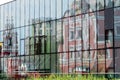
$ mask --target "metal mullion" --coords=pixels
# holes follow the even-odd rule
[[[105,11],[104,10],[104,27],[105,31],[104,29],[104,33],[105,39],[104,37],[105,41],[105,50],[104,48],[105,52],[105,75],[107,73],[106,68],[106,55],[107,49],[106,51],[107,46],[106,41],[106,36],[107,38],[106,34],[105,23],[106,25],[105,20]],[[105,10],[106,10],[106,0],[104,0],[104,9]],[[106,78],[106,75],[105,76]]]
[[[89,54],[89,74],[91,72],[90,69],[90,54],[91,50],[90,49],[91,45],[90,44],[91,44],[90,41],[91,39],[90,38],[91,34],[90,36],[91,31],[90,24],[90,16],[91,18],[90,14],[92,13],[88,13],[88,28],[89,38],[89,50],[88,48]]]
[[[115,15],[114,8],[115,10],[114,5],[115,5],[113,1],[113,8],[112,6],[113,10],[113,16],[114,14],[113,23],[113,36],[112,34],[113,38],[113,66],[114,70],[113,68],[114,75],[114,79],[115,77],[116,73],[115,75],[116,71],[116,69],[115,62],[116,64],[115,60],[116,62],[115,57],[116,57],[115,52],[116,54],[115,49],[116,51],[115,46],[115,21],[114,23],[115,19]]]
[[[15,29],[16,35],[16,47],[15,48],[17,49],[15,55],[16,53],[16,58],[15,59],[17,60],[17,64],[15,61],[15,65],[19,66],[18,63],[19,65],[18,60],[19,62],[18,57],[18,41],[17,43],[18,38],[17,40],[18,34],[17,29]],[[14,19],[15,22],[14,27],[16,27],[16,19],[17,21],[16,16],[16,0],[14,3],[15,10],[14,14],[15,12],[15,21]],[[18,68],[17,68],[18,70],[20,69]],[[17,71],[17,73],[18,73],[18,72]]]
[[[107,46],[106,41],[106,30],[105,30],[104,31],[104,34],[105,38],[104,39],[105,43],[104,47],[105,45],[105,50],[104,48],[105,52],[105,74],[106,72],[106,50]],[[106,0],[104,0],[104,10],[106,10]],[[104,28],[105,29],[105,12],[104,13]]]
[[[55,7],[56,5],[55,10],[55,50],[56,56],[55,54],[56,59],[55,57],[56,64],[55,62],[56,67],[56,71],[55,71],[57,74],[57,67],[58,69],[57,64],[57,21],[58,23],[57,16],[57,0],[55,0]]]
[[[40,0],[39,1],[39,29],[41,25],[40,20],[40,7],[41,9],[40,4],[41,4]],[[41,60],[40,62],[41,57],[40,59],[41,54],[39,54],[39,71],[40,69],[40,64]],[[39,38],[39,41],[41,41],[41,37],[37,37]],[[41,42],[38,44],[41,46],[40,44]],[[41,53],[40,51],[39,53]],[[40,35],[40,34],[39,33],[39,35]],[[41,50],[42,52],[42,49]]]
[[[26,59],[25,49],[26,45],[25,40],[28,38],[25,39],[26,26],[25,25],[24,27],[24,64],[26,61],[25,57]],[[24,0],[24,26],[25,24],[26,20],[25,18],[26,14],[25,16],[26,12],[25,11],[26,11],[25,7],[26,9],[25,5],[26,7],[25,2],[26,4],[25,0]]]
[[[0,64],[0,75],[2,74],[2,63]],[[0,38],[3,38],[1,37],[2,33],[3,33],[2,28],[0,27]],[[0,15],[0,20],[2,20],[1,15],[3,13],[1,12],[1,6],[0,6],[0,13],[1,13]],[[2,62],[2,58],[0,53],[0,62]],[[1,48],[1,53],[3,52]],[[1,26],[1,23],[0,23],[0,26]],[[3,48],[3,45],[2,45]],[[2,41],[3,42],[3,41]],[[3,44],[3,43],[2,43]]]
[[[18,0],[19,4],[19,10],[18,10],[20,14],[19,15],[19,24],[18,22],[19,26],[22,26],[20,25],[21,23],[21,0]],[[19,31],[20,35],[20,40],[19,38],[20,42],[20,67],[21,65],[21,60],[22,62],[21,57],[21,28],[19,29],[20,33]]]
[[[49,38],[50,42],[50,70],[52,67],[51,68],[52,64],[52,55],[51,44],[51,40],[52,42],[51,38],[52,37],[51,34],[52,27],[51,29],[52,25],[51,27],[52,23],[51,18],[49,22],[50,26],[50,40]],[[50,14],[50,18],[51,16],[51,0],[50,0],[49,6]],[[51,69],[50,72],[51,73],[52,73]]]
[[[43,37],[44,41],[44,53],[43,51],[44,55],[44,70],[46,65],[45,63],[46,59],[45,56],[46,58],[46,50],[45,52],[46,48],[45,50],[46,46],[45,43],[46,41],[45,40],[46,36],[45,38],[46,34],[45,33],[46,29],[45,31],[46,27],[45,29],[46,25],[46,21],[45,18],[46,20],[45,15],[45,7],[46,9],[45,4],[46,0],[44,0],[44,7],[43,5],[44,9],[44,22],[43,20],[44,27],[43,25],[44,29],[44,39]]]
[[[28,26],[29,32],[29,39],[28,37],[29,41],[28,45],[29,47],[29,53],[28,51],[29,55],[29,68],[30,70],[30,65],[31,67],[30,62],[30,57],[31,53],[30,55],[31,49],[31,44],[32,46],[31,42],[31,38],[30,31],[31,33],[30,28],[31,28],[30,21],[30,0],[29,0],[28,5],[29,3],[29,21],[28,25],[30,26]]]
[[[35,69],[35,65],[36,67],[35,63],[35,59],[36,51],[36,25],[35,12],[35,0],[34,0],[34,4],[33,2],[34,8],[34,25],[33,23],[34,27],[34,56],[33,54],[34,58],[34,71]]]
[[[82,35],[81,36],[82,42],[82,46],[81,50],[82,48],[81,53],[81,59],[82,69],[83,71],[83,56],[84,52],[83,49],[84,51],[84,47],[83,36],[83,27],[84,29],[83,25],[83,21],[84,23],[83,19],[85,15],[86,14],[82,14],[82,11],[81,12],[81,31]],[[82,10],[83,6],[82,1],[84,0],[81,0],[81,10]]]
[[[11,58],[11,56],[15,57],[12,55],[11,54],[13,54],[12,46],[11,44],[10,50],[11,48],[10,53],[11,62],[11,66],[13,66],[12,63],[13,65],[13,60],[15,60]],[[11,26],[9,31],[13,32],[12,25],[12,15],[10,15],[11,20],[10,18],[11,21],[10,22],[10,26]],[[8,4],[10,8],[9,11],[9,12],[8,15],[9,13],[12,14],[11,9],[12,11],[11,3]],[[11,67],[11,71],[12,72],[12,69]],[[12,32],[11,35],[13,34]],[[13,74],[11,73],[11,75]]]
[[[62,46],[62,53],[60,50],[62,57],[62,64],[61,62],[62,66],[62,74],[63,72],[63,54],[64,56],[63,47],[63,38],[64,40],[63,36],[63,32],[64,34],[63,29],[63,19],[64,21],[63,14],[63,0],[61,0],[61,15],[62,17],[60,21],[61,21],[61,32],[62,40],[61,38]]]
[[[98,32],[99,34],[98,29],[98,12],[96,12],[96,31],[97,29],[96,37],[97,47],[96,51],[96,55],[97,67],[97,74],[98,72],[98,62],[99,64],[98,59],[98,49],[97,51],[98,47]]]
[[[70,58],[69,58],[71,54],[69,53],[71,53],[69,49],[69,32],[70,34],[69,29],[70,31],[69,27],[70,25],[69,24],[69,20],[70,16],[69,18],[70,13],[68,12],[69,15],[67,16],[68,22],[68,74],[69,72],[69,67],[70,61],[69,63]],[[69,11],[69,0],[67,0],[68,4],[67,5]],[[66,19],[66,18],[65,17],[65,19]],[[67,53],[66,52],[66,54],[67,54]]]
[[[5,9],[3,4],[3,26],[5,23]],[[3,74],[4,72],[4,61],[5,63],[4,54],[3,56]],[[4,26],[3,29],[4,31]],[[3,36],[4,36],[4,35],[3,34]],[[4,42],[3,43],[4,45]]]
[[[76,49],[76,45],[77,47],[76,42],[76,8],[74,11],[74,17],[73,15],[74,21],[74,37],[75,35],[74,39],[75,37],[74,42],[75,40],[74,44],[75,48],[74,46],[74,53],[71,54],[74,54],[75,63],[74,61],[75,65],[74,65],[76,69],[76,52],[77,54]],[[75,5],[76,1],[77,0],[74,0],[74,9],[76,5],[76,3]],[[75,69],[75,71],[76,71],[76,70]]]

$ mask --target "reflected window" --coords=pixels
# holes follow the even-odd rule
[[[81,39],[82,32],[81,29],[77,29],[76,32],[76,39]]]
[[[75,36],[74,35],[74,31],[70,31],[69,34],[69,40],[74,40]]]
[[[42,30],[39,31],[40,35],[42,35]]]
[[[104,0],[97,0],[97,10],[104,9]]]
[[[105,0],[106,4],[105,2],[106,6],[106,8],[114,7],[113,6],[113,0]]]
[[[80,0],[76,1],[78,0],[74,1],[73,1],[71,6],[70,15],[80,14],[81,6],[81,1]]]
[[[96,0],[89,0],[90,2],[89,1],[90,5],[90,9],[93,11],[97,10],[96,9]]]
[[[89,6],[88,1],[86,0],[82,0],[82,5],[81,3],[82,7],[82,13],[88,12]]]
[[[98,53],[98,59],[105,59],[105,51],[103,50],[99,50]]]
[[[114,6],[120,6],[120,0],[114,0]]]
[[[115,34],[116,36],[120,36],[120,26],[115,26]]]
[[[99,50],[98,53],[98,59],[105,59],[105,50]],[[107,49],[106,52],[106,58],[110,58],[110,50]]]
[[[70,46],[69,48],[70,52],[70,58],[73,59],[74,59],[74,46]]]
[[[106,30],[105,33],[106,41],[109,42],[109,41],[112,42],[113,40],[113,30]]]

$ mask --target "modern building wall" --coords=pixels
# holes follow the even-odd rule
[[[22,62],[19,66],[23,65],[25,62],[28,67],[30,71],[30,69],[36,70],[34,69],[46,68],[46,67],[51,69],[51,72],[58,73],[58,72],[71,73],[76,71],[82,71],[82,67],[90,72],[106,72],[110,70],[108,69],[112,69],[114,73],[115,71],[118,72],[120,71],[118,64],[119,66],[119,59],[120,53],[119,55],[120,39],[119,15],[120,13],[120,1],[118,0],[51,0],[16,0],[9,3],[4,4],[0,6],[0,38],[0,42],[6,42],[4,43],[3,44],[3,54],[5,51],[13,53],[18,49],[18,55],[14,55],[10,56],[9,57],[19,58]],[[13,39],[12,41],[12,45],[15,44],[12,50],[13,52],[11,52],[10,46],[6,38],[7,36],[11,40],[11,35]],[[7,19],[7,15],[8,17],[12,16],[13,20],[13,21],[8,22]],[[5,27],[7,23],[9,27],[14,24],[14,28],[9,28]],[[3,63],[3,67],[5,66],[4,61],[4,59],[0,61]],[[8,57],[7,55],[6,56],[2,56],[2,58]],[[6,54],[10,54],[11,53],[6,53]],[[5,33],[9,33],[9,35],[7,34]],[[44,56],[49,56],[47,57]]]

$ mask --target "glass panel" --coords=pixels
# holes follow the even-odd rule
[[[18,47],[18,55],[20,55],[20,28],[18,28],[16,29],[17,35]]]
[[[25,24],[25,19],[26,21],[25,15],[26,17],[25,13],[26,15],[25,6],[25,0],[20,0],[20,11],[21,9],[20,14],[21,18],[20,16],[21,20],[20,21],[20,26],[24,26]]]
[[[96,9],[96,0],[89,0],[90,7],[90,11],[95,11]]]
[[[65,17],[72,15],[70,14],[71,10],[71,5],[74,0],[61,0],[62,2],[62,13],[64,17]]]
[[[56,13],[55,15],[56,11],[56,6],[57,8],[56,4],[56,0],[51,0],[51,15],[52,19],[56,19]],[[65,0],[65,1],[66,1],[67,0]],[[66,2],[66,4],[67,4],[67,3]]]
[[[0,6],[0,13],[1,11],[0,18],[0,22],[1,20],[0,27],[1,25],[0,29],[2,32],[3,28],[3,18],[4,20],[3,16],[4,12],[3,14],[3,6]]]
[[[114,2],[114,6],[120,6],[120,0],[113,0]]]
[[[24,13],[25,17],[25,23],[24,21],[25,25],[29,25],[30,23],[30,3],[29,5],[30,1],[29,3],[30,0],[23,0],[26,1],[24,3],[25,11],[25,15]]]
[[[106,39],[105,37],[106,41],[106,47],[112,47],[113,45],[113,30],[107,30],[105,31],[105,35]]]
[[[113,7],[113,0],[105,0],[105,4],[106,8],[110,8]]]
[[[104,8],[104,0],[97,0],[97,10],[105,9]]]
[[[89,39],[90,41],[89,36],[90,36],[89,33],[89,14],[84,14],[86,15],[82,15],[82,32],[83,46],[84,51],[85,50],[89,49],[90,45],[89,47],[89,41],[90,43]],[[85,36],[84,37],[84,35],[85,35]]]
[[[35,20],[35,4],[34,0],[30,0],[30,24],[34,24]]]
[[[39,9],[40,3],[39,5],[40,0],[34,0],[35,8],[35,19],[38,19],[39,21],[39,13],[40,15],[39,11],[40,13]],[[49,2],[48,1],[48,3],[49,3]],[[47,6],[47,5],[46,4],[46,6]],[[49,9],[48,10],[49,12]],[[49,14],[49,13],[48,12],[48,14]]]
[[[20,6],[21,1],[20,3],[21,0],[17,0],[16,3],[16,27],[20,27],[21,23],[20,20],[21,22],[21,14],[20,16],[21,10],[21,4]]]
[[[63,5],[62,0],[56,0],[57,2],[57,19],[62,17],[63,16],[63,12],[61,11],[63,11],[62,6]],[[47,9],[49,12],[50,14],[50,10]],[[51,0],[47,0],[49,1]],[[63,1],[64,1],[65,0],[63,0]],[[49,5],[50,5],[50,4],[49,3]],[[50,18],[50,15],[49,16]]]
[[[81,3],[82,7],[82,11],[80,12],[85,13],[89,11],[89,3],[88,5],[89,1],[87,0],[82,0],[82,5]]]
[[[119,16],[120,18],[120,14],[119,11],[120,13],[120,8],[115,8],[114,11],[114,32],[115,36],[114,34],[115,43],[114,41],[115,47],[120,47],[120,43],[119,45],[120,39],[120,21],[118,20],[120,20]]]
[[[16,3],[15,2],[11,2],[11,12],[12,20],[12,24],[15,29],[16,26]]]
[[[104,11],[99,11],[101,12],[97,12],[97,29],[98,35],[97,36],[98,44],[98,48],[104,48],[105,46],[105,33],[104,20]]]
[[[51,5],[52,7],[51,2],[52,4],[51,0],[45,0],[45,15],[48,19],[49,21],[51,18],[51,14],[52,16],[51,11]],[[56,0],[56,6],[57,5],[59,5],[61,4],[57,4],[57,1],[61,2],[60,1],[62,0]],[[62,9],[58,9],[60,10],[57,12],[55,13],[60,13],[58,12]],[[57,11],[58,6],[56,8]]]
[[[105,60],[106,62],[105,57],[105,50],[97,50],[97,71],[100,72],[105,72],[105,62],[106,64]]]
[[[11,8],[10,3],[7,5],[3,5],[3,9],[2,7],[3,11],[3,16],[2,14],[3,18],[3,21],[2,19],[3,23],[3,29],[6,30],[7,30],[9,26],[11,23],[11,14],[9,9],[11,9],[10,6]],[[8,14],[8,15],[7,16],[7,14]],[[6,27],[5,28],[5,26],[6,26]]]
[[[115,55],[115,53],[113,53],[113,49],[106,49],[106,64],[107,72],[109,73],[114,71],[114,67],[116,64],[114,60],[116,58],[112,55]]]
[[[115,66],[115,70],[116,72],[120,72],[120,67],[118,67],[120,59],[119,57],[120,55],[120,48],[116,49],[115,50],[115,56],[114,54],[115,58],[115,64],[114,62]]]
[[[96,21],[97,23],[96,19],[97,21],[96,17],[96,13],[90,13],[89,16],[89,36],[90,44],[89,42],[90,46],[90,49],[96,49],[97,47],[97,43],[96,45],[97,41],[97,29],[96,24],[97,26]]]
[[[57,26],[57,36],[58,48],[58,52],[63,52],[63,46],[64,42],[63,31],[63,23],[61,18],[59,21],[58,19]]]

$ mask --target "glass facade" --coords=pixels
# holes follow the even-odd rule
[[[23,71],[29,72],[33,71],[37,73],[45,72],[50,73],[95,73],[93,74],[100,73],[109,73],[107,72],[119,73],[120,71],[119,63],[120,59],[120,20],[120,0],[17,0],[1,5],[0,6],[0,43],[2,43],[2,47],[0,57],[1,63],[0,68],[1,72],[7,74],[8,76],[23,75],[27,74],[19,71]],[[23,67],[25,68],[24,71]]]

